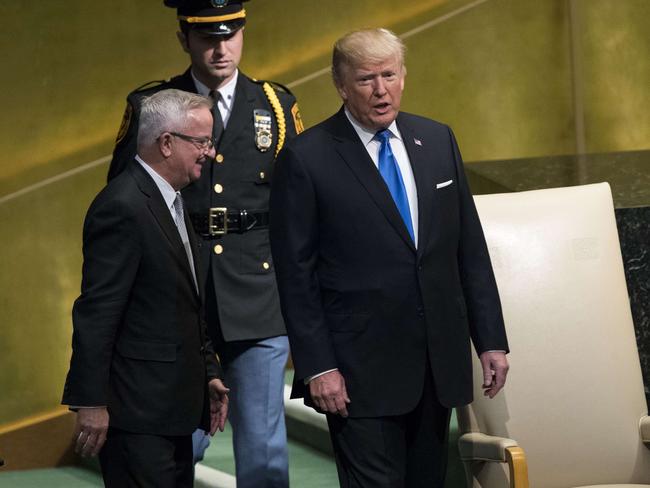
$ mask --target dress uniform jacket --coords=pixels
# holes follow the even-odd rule
[[[284,142],[301,131],[302,127],[295,99],[288,91],[276,85],[252,80],[239,71],[231,115],[217,148],[217,156],[210,166],[204,168],[200,179],[184,189],[183,194],[189,213],[206,216],[209,208],[226,208],[233,213],[245,210],[250,214],[263,214],[267,212],[275,156]],[[286,334],[280,310],[267,225],[242,233],[230,233],[210,239],[199,238],[202,282],[211,270],[218,307],[221,330],[226,341],[260,339]],[[134,91],[128,97],[127,109],[114,152],[108,176],[109,180],[124,169],[136,153],[137,122],[141,98],[163,89],[174,88],[197,93],[189,68],[185,73],[161,84]],[[268,149],[260,149],[256,140],[257,131],[253,117],[256,110],[270,117],[272,142]]]

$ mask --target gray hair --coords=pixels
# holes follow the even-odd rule
[[[152,145],[163,132],[182,132],[186,126],[188,113],[192,110],[203,108],[212,109],[213,103],[211,99],[195,94],[175,89],[166,89],[143,98],[141,103],[138,132],[138,148]]]
[[[346,68],[353,68],[365,63],[379,64],[389,59],[396,59],[403,69],[406,48],[402,41],[390,30],[379,28],[377,29],[367,29],[355,31],[347,34],[335,42],[333,50],[332,65],[332,75],[335,85],[340,86],[344,79]]]

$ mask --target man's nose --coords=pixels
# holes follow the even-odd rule
[[[225,41],[216,39],[213,45],[213,53],[216,54],[221,55],[225,53]]]
[[[375,79],[374,84],[374,94],[379,97],[383,96],[387,91],[385,81],[380,77],[379,77]]]

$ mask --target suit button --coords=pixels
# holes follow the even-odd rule
[[[202,346],[200,348],[200,353],[204,353],[205,352],[205,348],[206,347]]]
[[[420,317],[424,317],[425,313],[424,314],[424,309],[422,307],[418,307],[417,310],[417,315]]]
[[[265,172],[260,172],[259,175],[260,179],[265,179]]]
[[[218,244],[216,245],[215,245],[213,249],[215,254],[219,255],[223,253],[224,249],[222,245]]]
[[[217,183],[217,184],[214,185],[214,191],[217,193],[222,193],[223,191],[223,187],[222,185]]]
[[[264,262],[262,265],[262,267],[266,270],[268,270],[270,268],[270,264],[268,262]]]
[[[215,158],[215,161],[218,163],[222,163],[224,160],[224,156],[221,154],[217,154]]]

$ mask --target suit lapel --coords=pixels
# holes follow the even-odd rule
[[[336,130],[334,136],[337,151],[355,175],[361,184],[365,188],[389,222],[400,236],[411,249],[415,252],[415,247],[397,207],[382,177],[346,116],[342,108],[335,116],[335,126]]]
[[[175,256],[179,261],[187,277],[191,283],[191,288],[196,291],[188,258],[177,228],[162,196],[155,183],[136,160],[129,168],[141,191],[148,197],[147,203],[151,213],[167,239],[168,244],[172,247]],[[195,245],[192,250],[194,256],[196,256]],[[192,227],[188,227],[188,234],[191,234]],[[194,258],[196,270],[196,260]]]
[[[418,255],[420,255],[426,247],[431,229],[433,197],[433,192],[429,185],[433,183],[427,177],[431,163],[426,157],[426,153],[423,148],[422,144],[423,136],[415,131],[412,126],[405,121],[399,114],[396,121],[400,131],[406,151],[408,155],[413,172],[417,190],[418,210]],[[415,143],[416,139],[420,144]]]
[[[240,71],[238,78],[234,96],[234,101],[232,110],[222,137],[219,146],[230,147],[237,136],[242,132],[242,128],[248,121],[252,120],[253,115],[253,111],[255,107],[255,95],[253,91],[249,89],[249,81]]]

